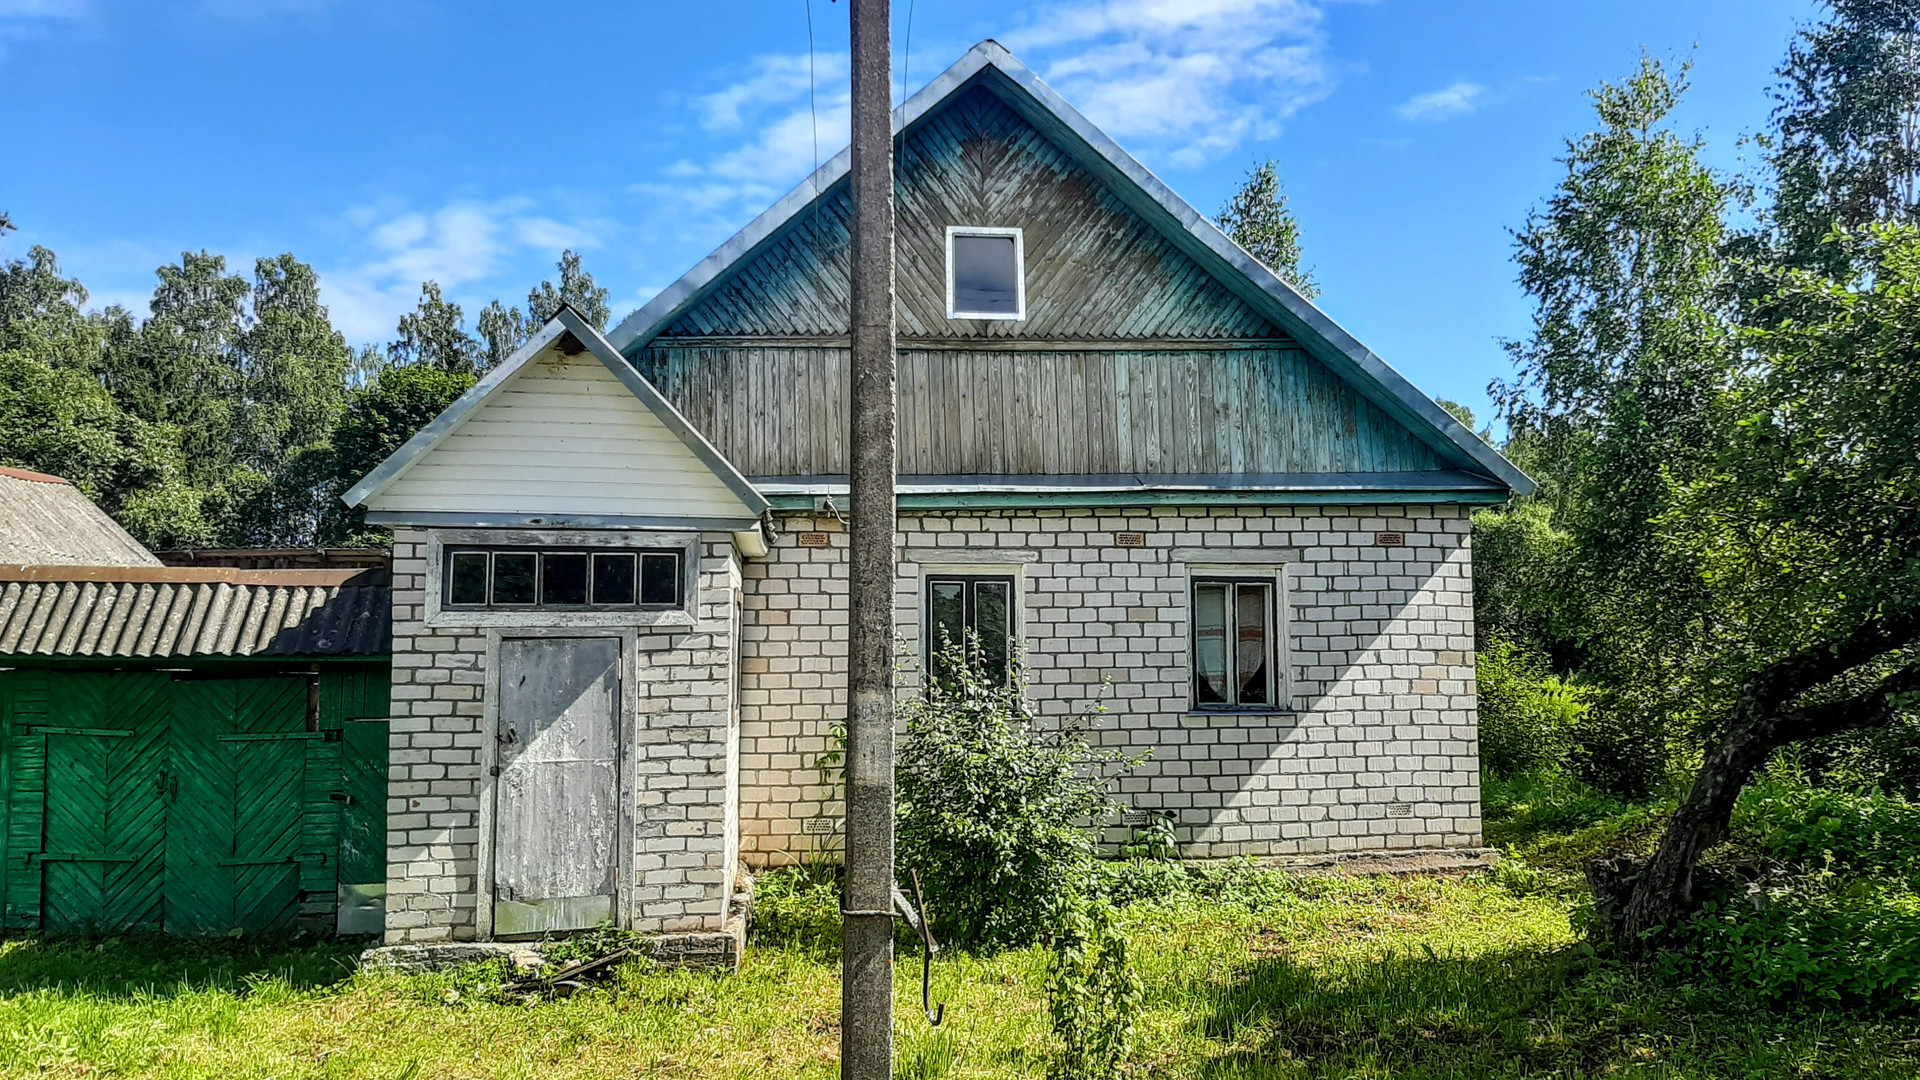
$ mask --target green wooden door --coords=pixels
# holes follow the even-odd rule
[[[167,779],[165,769],[170,679],[159,674],[125,673],[113,678],[84,675],[54,675],[48,688],[54,722],[35,727],[44,741],[46,786],[43,845],[35,860],[42,866],[42,929],[52,933],[104,933],[160,928]]]
[[[308,686],[302,678],[186,680],[175,684],[173,772],[177,785],[169,810],[165,846],[165,927],[170,934],[199,935],[291,929],[300,910],[302,860],[330,861],[324,851],[305,851],[307,759],[322,736],[306,730]]]

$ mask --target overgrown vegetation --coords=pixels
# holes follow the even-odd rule
[[[901,703],[898,713],[896,860],[901,877],[917,872],[943,925],[943,939],[961,947],[985,949],[1028,945],[1045,939],[1055,930],[1059,898],[1082,891],[1095,854],[1090,828],[1117,815],[1110,782],[1135,760],[1094,746],[1087,736],[1098,709],[1079,716],[1040,719],[1027,713],[1024,666],[1014,657],[1004,683],[969,658],[967,643],[946,642],[925,695]]]
[[[1573,875],[1546,866],[1547,889],[1492,878],[1291,880],[1267,870],[1188,867],[1207,882],[1181,894],[1123,905],[1113,915],[1142,988],[1122,1075],[1187,1078],[1409,1076],[1455,1080],[1559,1076],[1898,1078],[1920,1071],[1912,1019],[1812,999],[1777,1008],[1718,974],[1668,973],[1595,955],[1577,935],[1584,900]],[[402,978],[354,974],[352,948],[320,943],[53,942],[21,937],[0,942],[0,1076],[245,1077],[495,1077],[681,1075],[715,1078],[836,1076],[839,1004],[837,958],[763,934],[734,978],[625,964],[609,986],[534,1005],[494,1001],[488,972]],[[1044,1076],[1060,1050],[1045,990],[1053,953],[1037,946],[992,954],[943,954],[934,964],[933,999],[948,1003],[945,1024],[932,1029],[918,1018],[918,965],[901,965],[898,995],[897,1075],[918,1080]],[[780,891],[781,872],[759,881],[760,903]],[[830,893],[820,911],[835,919]]]

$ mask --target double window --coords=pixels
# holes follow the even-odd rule
[[[973,665],[995,683],[1004,684],[1008,677],[1011,646],[1015,636],[1014,619],[1015,592],[1013,578],[1004,576],[932,574],[926,578],[926,669],[937,679],[952,675],[950,663],[957,658]]]
[[[1196,579],[1192,585],[1193,706],[1198,710],[1270,711],[1279,708],[1283,682],[1278,676],[1279,650],[1276,640],[1276,585],[1272,578],[1253,579]]]
[[[676,551],[597,549],[473,548],[448,548],[444,570],[445,607],[469,609],[668,609],[682,606],[681,552]]]

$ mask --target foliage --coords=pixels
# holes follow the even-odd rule
[[[1777,764],[1773,771],[1754,782],[1743,793],[1733,819],[1735,836],[1740,847],[1811,870],[1826,870],[1859,876],[1900,877],[1920,884],[1920,806],[1876,792],[1839,790],[1809,785],[1784,764]]]
[[[380,542],[337,498],[472,383],[481,348],[462,327],[461,311],[428,282],[417,310],[402,318],[396,343],[355,352],[331,324],[314,270],[288,254],[256,260],[252,280],[228,272],[223,257],[193,251],[157,271],[149,318],[140,321],[119,307],[89,312],[86,288],[63,275],[52,251],[34,246],[24,258],[0,262],[0,463],[67,476],[149,547]],[[606,295],[570,251],[561,257],[561,285],[544,282],[529,295],[535,306],[562,299],[604,324]],[[390,360],[433,374],[386,377]]]
[[[787,867],[761,875],[754,883],[751,929],[753,943],[788,948],[827,958],[839,957],[842,939],[839,867],[824,862]]]
[[[318,532],[322,543],[357,544],[379,537],[364,525],[364,509],[347,507],[337,497],[370,472],[475,383],[472,372],[449,371],[430,365],[387,368],[369,385],[353,392],[334,432],[330,446],[309,464],[320,488],[330,496],[323,504]]]
[[[1817,1005],[1863,1007],[1909,1013],[1920,1011],[1920,894],[1910,882],[1843,879],[1827,871],[1807,876],[1783,875],[1752,883],[1744,893],[1706,905],[1660,959],[1659,969],[1670,977],[1682,972],[1689,976],[1717,975],[1773,1008]]]
[[[464,316],[460,305],[445,300],[438,282],[428,281],[422,284],[421,295],[415,311],[401,316],[397,329],[397,339],[387,347],[389,362],[397,367],[418,365],[457,375],[472,375],[477,372],[483,348],[463,327]]]
[[[1774,137],[1767,149],[1774,176],[1771,223],[1777,236],[1778,258],[1790,265],[1840,277],[1845,272],[1847,251],[1824,242],[1833,229],[1852,230],[1876,223],[1911,220],[1920,201],[1920,5],[1916,0],[1827,0],[1830,17],[1799,32],[1778,72]]]
[[[1298,225],[1283,193],[1275,162],[1268,160],[1251,169],[1242,185],[1219,215],[1219,227],[1235,242],[1305,297],[1312,300],[1320,290],[1310,271],[1301,268],[1302,252]]]
[[[1567,764],[1588,714],[1590,693],[1576,682],[1565,681],[1550,671],[1543,657],[1525,651],[1504,638],[1491,637],[1476,656],[1482,768],[1501,774],[1557,770]]]
[[[580,316],[597,329],[604,330],[610,317],[608,303],[609,291],[597,285],[591,275],[584,270],[580,256],[570,249],[563,252],[558,264],[560,282],[558,286],[544,280],[529,292],[524,312],[506,307],[496,299],[483,310],[475,323],[485,349],[484,368],[489,369],[503,362],[564,305],[570,305]]]
[[[1032,943],[1047,934],[1056,898],[1080,887],[1090,866],[1094,846],[1089,827],[1112,817],[1116,809],[1108,792],[1111,772],[1128,770],[1137,762],[1089,743],[1091,717],[1037,719],[1026,710],[1023,667],[1016,661],[1006,685],[997,684],[969,662],[960,643],[948,643],[939,668],[951,674],[931,684],[924,697],[904,702],[898,707],[897,844],[899,873],[918,872],[947,940],[959,946],[990,949]]]
[[[1048,1080],[1112,1080],[1129,1055],[1143,995],[1142,981],[1129,963],[1127,935],[1117,926],[1114,908],[1103,900],[1088,900],[1070,893],[1060,899],[1050,946],[1051,958],[1046,985],[1051,1026],[1059,1045],[1047,1068]]]

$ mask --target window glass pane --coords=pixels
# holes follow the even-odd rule
[[[484,552],[457,552],[450,555],[448,576],[449,584],[448,600],[451,605],[484,605],[487,601],[487,577],[488,555]]]
[[[958,581],[932,580],[928,588],[927,652],[930,666],[937,677],[948,672],[943,654],[949,645],[961,646],[965,639],[965,584]]]
[[[532,552],[503,552],[494,552],[491,603],[496,604],[533,604],[536,599],[536,554]]]
[[[1266,705],[1272,703],[1269,688],[1269,619],[1268,586],[1244,584],[1238,587],[1236,666],[1238,682],[1237,703],[1244,705]]]
[[[1018,315],[1018,272],[1014,237],[954,235],[952,239],[953,308],[957,313]]]
[[[641,556],[640,603],[645,604],[676,605],[680,602],[679,555],[671,553],[659,554],[648,554]]]
[[[588,556],[584,553],[546,553],[542,555],[541,602],[547,605],[585,605],[587,598]]]
[[[978,581],[973,584],[975,599],[975,620],[973,628],[978,638],[979,648],[977,659],[979,669],[989,678],[1004,684],[1007,678],[1010,634],[1010,583],[1005,581]]]
[[[635,556],[631,554],[595,554],[593,558],[592,603],[599,605],[629,605],[635,603]]]
[[[1230,704],[1226,673],[1226,600],[1229,587],[1221,584],[1197,584],[1194,588],[1194,675],[1196,704]]]

